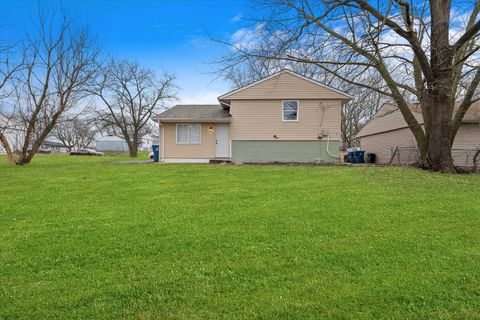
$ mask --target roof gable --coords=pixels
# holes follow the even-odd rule
[[[325,85],[317,81],[300,75],[289,70],[282,71],[246,86],[240,88],[227,93],[217,98],[221,100],[250,99],[338,99],[347,101],[352,99],[353,97],[343,92]]]
[[[363,128],[357,133],[356,138],[358,138],[375,134],[391,131],[408,127],[408,126],[401,113],[395,105],[393,109],[390,105],[384,105],[377,113],[374,118],[367,122]],[[412,113],[419,123],[422,124],[423,120],[421,113],[413,111]]]

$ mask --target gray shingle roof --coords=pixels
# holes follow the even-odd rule
[[[153,120],[212,120],[229,121],[230,118],[229,111],[225,109],[219,105],[177,105],[157,115]]]

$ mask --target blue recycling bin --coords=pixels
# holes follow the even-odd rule
[[[365,151],[355,151],[355,157],[354,155],[355,161],[354,163],[358,163],[357,164],[361,163],[365,163]]]
[[[354,164],[365,163],[364,158],[364,153],[366,152],[359,150],[349,150],[347,154],[347,161],[350,163]]]
[[[159,145],[155,144],[153,146],[152,144],[153,154],[153,158],[154,162],[159,162]]]

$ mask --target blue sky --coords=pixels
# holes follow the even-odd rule
[[[177,84],[181,87],[179,93],[183,103],[216,103],[215,97],[229,90],[231,85],[215,79],[215,75],[207,74],[216,68],[211,63],[230,49],[209,40],[212,38],[230,40],[235,33],[239,34],[252,24],[242,18],[248,16],[249,8],[249,0],[98,0],[79,0],[41,1],[51,7],[63,5],[80,23],[88,23],[103,45],[105,52],[120,57],[136,59],[142,64],[157,71],[166,70],[177,74]],[[2,27],[0,39],[13,39],[21,37],[29,28],[31,18],[37,10],[37,0],[0,0],[0,23]]]

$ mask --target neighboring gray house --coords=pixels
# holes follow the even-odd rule
[[[108,135],[100,138],[96,140],[96,149],[97,151],[118,152],[127,152],[129,151],[127,142],[123,138],[116,136],[112,135]]]
[[[65,153],[69,151],[69,148],[62,143],[63,142],[53,140],[51,139],[47,139],[41,144],[40,149],[41,150],[43,150],[52,152],[56,153],[57,152]]]

